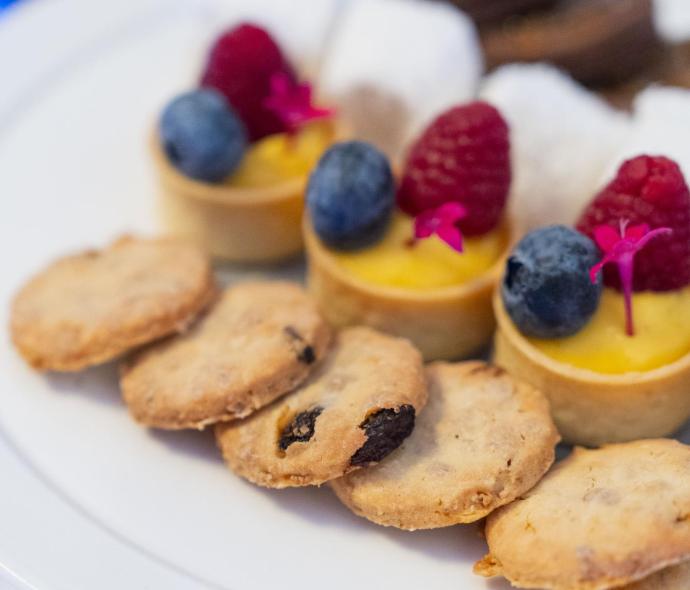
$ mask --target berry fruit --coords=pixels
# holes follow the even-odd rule
[[[633,287],[634,291],[664,291],[680,289],[690,283],[690,192],[680,169],[675,162],[665,157],[642,155],[622,163],[615,178],[597,195],[581,216],[576,228],[592,238],[598,226],[607,225],[617,230],[622,222],[626,222],[631,226],[647,224],[652,230],[665,227],[672,229],[671,234],[657,237],[636,254]],[[604,270],[604,284],[619,289],[621,285],[618,271],[614,265],[608,265]]]
[[[459,202],[468,213],[457,223],[464,235],[482,235],[494,228],[499,222],[506,203],[511,179],[508,126],[498,111],[486,102],[475,102],[453,108],[439,116],[426,130],[410,151],[397,197],[400,208],[414,217],[427,209],[434,209],[447,202]]]
[[[237,167],[247,147],[246,132],[242,123],[230,107],[224,97],[214,90],[202,89],[180,95],[171,101],[164,110],[160,122],[160,136],[163,148],[172,164],[184,174],[195,179],[210,182],[220,182]]]
[[[578,332],[588,321],[597,309],[602,289],[601,277],[593,284],[590,279],[589,269],[599,261],[599,251],[593,241],[575,230],[564,226],[550,226],[530,232],[518,243],[508,259],[501,289],[502,297],[506,310],[520,331],[527,336],[541,338],[562,338]]]
[[[296,83],[294,71],[284,57],[279,47],[265,30],[252,24],[242,24],[226,32],[218,38],[210,51],[206,68],[201,79],[202,86],[215,88],[225,95],[245,124],[251,141],[255,141],[267,135],[286,131],[285,124],[276,113],[264,104],[271,93],[271,78],[276,74],[284,74],[291,82]]]
[[[307,206],[315,232],[329,246],[344,250],[361,248],[379,240],[390,220],[394,206],[394,180],[388,159],[377,149],[368,143],[359,141],[337,143],[326,151],[310,176],[306,196]]]

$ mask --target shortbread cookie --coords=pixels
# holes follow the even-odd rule
[[[376,466],[352,473],[330,483],[341,501],[354,512],[376,523],[410,530],[432,528],[476,521],[498,507],[511,501],[534,486],[553,463],[558,435],[549,413],[548,403],[541,393],[529,386],[514,382],[505,371],[481,362],[435,363],[428,367],[429,402],[417,420],[414,432],[387,460]]]
[[[290,391],[303,381],[325,353],[330,339],[330,329],[319,313],[315,304],[298,285],[286,282],[250,282],[228,288],[209,312],[186,334],[151,346],[124,364],[121,376],[121,387],[124,398],[134,418],[147,426],[170,429],[199,428],[221,421],[244,417]]]
[[[517,587],[553,590],[600,590],[622,586],[640,580],[662,569],[690,558],[690,448],[674,440],[653,439],[606,446],[598,450],[577,449],[559,464],[534,488],[521,499],[492,513],[486,522],[486,538],[491,552],[475,566],[475,572],[485,576],[502,575]]]
[[[175,332],[183,331],[200,311],[211,301],[216,291],[209,259],[200,249],[185,242],[169,238],[149,239],[123,237],[101,251],[89,251],[60,259],[32,278],[15,297],[11,313],[11,332],[14,343],[28,363],[40,370],[74,371],[110,360],[130,349]]]
[[[337,336],[332,351],[306,384],[295,392],[243,421],[218,425],[216,431],[217,441],[230,468],[239,475],[259,485],[277,488],[320,484],[360,467],[378,462],[396,448],[412,431],[417,413],[426,403],[427,393],[421,356],[408,341],[385,335],[368,328],[359,327],[344,330]]]

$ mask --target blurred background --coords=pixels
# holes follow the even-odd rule
[[[39,157],[53,181],[27,180],[32,161],[20,155],[20,142],[14,139],[9,156],[19,163],[5,174],[23,194],[40,194],[77,183],[77,174],[59,162],[56,153],[109,175],[114,162],[124,172],[104,187],[95,173],[93,190],[131,193],[144,203],[156,189],[146,138],[163,105],[175,94],[197,85],[210,47],[219,34],[244,21],[256,22],[273,34],[302,79],[311,82],[320,101],[334,106],[358,137],[372,141],[399,162],[411,142],[434,117],[452,105],[480,98],[496,105],[510,124],[513,177],[511,192],[512,213],[527,227],[550,222],[571,223],[590,197],[624,158],[643,152],[664,153],[679,162],[687,177],[690,173],[690,154],[685,146],[690,127],[690,42],[690,3],[685,0],[273,0],[145,0],[110,2],[87,0],[0,0],[0,75],[4,81],[0,101],[0,127],[40,103],[55,132],[40,143],[25,141],[33,160]],[[92,100],[59,99],[67,78],[76,77],[80,80],[69,88]],[[137,222],[123,215],[122,224],[137,230]],[[131,52],[136,52],[136,68],[125,64]],[[95,144],[110,156],[104,157],[92,148]]]
[[[690,155],[684,146],[690,127],[690,39],[690,3],[685,0],[273,0],[137,0],[113,2],[86,0],[0,0],[0,75],[4,81],[0,101],[0,115],[11,121],[36,102],[52,101],[53,86],[79,70],[82,82],[98,85],[92,94],[104,93],[103,68],[112,68],[113,91],[109,93],[109,154],[127,170],[129,180],[115,179],[120,191],[135,191],[144,201],[155,188],[145,138],[152,122],[171,96],[197,84],[210,47],[220,33],[244,21],[254,21],[272,33],[303,80],[311,82],[320,100],[336,107],[358,137],[372,141],[399,161],[412,141],[433,118],[452,105],[479,98],[496,104],[510,124],[513,174],[511,197],[513,212],[528,228],[538,223],[569,222],[623,158],[646,151],[666,154],[678,161],[687,176],[690,172]],[[104,144],[106,137],[92,138],[88,116],[102,122],[101,106],[87,102],[74,112],[68,128],[77,130],[72,144],[40,145],[48,154],[67,149],[96,169],[109,163],[89,148],[93,143]],[[114,82],[118,62],[124,67],[125,53],[136,49],[140,64],[131,72],[132,84]],[[69,173],[56,164],[53,172],[58,179]],[[124,163],[131,150],[139,150],[131,163]],[[29,192],[24,178],[20,188]],[[75,180],[65,177],[64,187]]]

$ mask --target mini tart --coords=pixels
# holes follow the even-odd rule
[[[235,262],[271,262],[295,256],[302,251],[303,245],[300,225],[303,212],[304,196],[308,175],[292,178],[269,187],[235,187],[226,184],[218,185],[201,182],[185,176],[170,163],[161,146],[157,132],[153,132],[150,145],[159,181],[160,203],[160,213],[166,228],[173,233],[187,238],[203,246],[213,256]],[[344,126],[337,122],[332,122],[332,142],[347,136]]]
[[[308,262],[307,283],[326,319],[336,327],[364,324],[390,334],[411,340],[421,352],[425,360],[446,360],[466,357],[480,350],[490,342],[495,326],[491,302],[491,296],[503,268],[505,256],[501,256],[486,273],[464,284],[421,291],[395,287],[370,284],[344,270],[314,232],[309,217],[305,216],[304,233]],[[507,234],[506,254],[510,249],[519,233],[512,221],[504,221],[502,228]]]
[[[554,422],[566,443],[589,446],[667,436],[675,432],[690,416],[690,353],[665,366],[647,371],[618,374],[606,374],[572,366],[549,357],[532,345],[519,331],[508,314],[498,291],[494,294],[494,308],[497,324],[494,346],[494,362],[507,370],[517,378],[529,383],[546,394],[550,401]]]

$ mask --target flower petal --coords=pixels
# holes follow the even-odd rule
[[[446,202],[436,209],[436,214],[444,223],[447,222],[451,224],[463,218],[467,215],[467,209],[461,204],[457,202]]]
[[[436,232],[440,239],[447,243],[452,248],[458,252],[463,252],[463,241],[461,231],[454,225],[449,225],[443,224]]]
[[[665,227],[657,228],[649,232],[644,235],[637,241],[636,246],[638,250],[642,248],[650,241],[654,238],[658,236],[665,235],[670,235],[674,232],[671,228]]]
[[[321,108],[315,107],[312,103],[312,86],[308,83],[296,83],[283,72],[277,72],[271,76],[270,83],[271,94],[263,100],[264,106],[273,111],[276,115],[285,125],[288,131],[294,131],[300,126],[312,120],[327,117],[335,114],[332,109]]]
[[[634,242],[636,242],[643,238],[650,231],[650,227],[647,223],[640,224],[626,227],[624,237]]]
[[[590,269],[590,281],[595,282],[598,274],[605,264],[613,263],[617,265],[624,297],[626,316],[626,333],[630,336],[634,336],[633,305],[632,295],[633,291],[634,257],[649,241],[658,236],[672,233],[671,229],[666,227],[658,228],[650,231],[650,226],[645,223],[632,226],[628,226],[628,220],[620,220],[619,233],[609,226],[605,225],[597,226],[594,230],[595,241],[605,253],[601,261]]]
[[[591,283],[594,284],[597,282],[597,277],[600,272],[603,268],[605,264],[611,261],[611,260],[604,257],[601,261],[590,268],[589,274]]]
[[[605,252],[610,252],[621,239],[619,232],[607,225],[599,225],[594,230],[594,235],[595,241],[600,248]]]
[[[426,210],[415,217],[414,224],[414,237],[420,239],[432,236],[436,228],[434,210]]]

